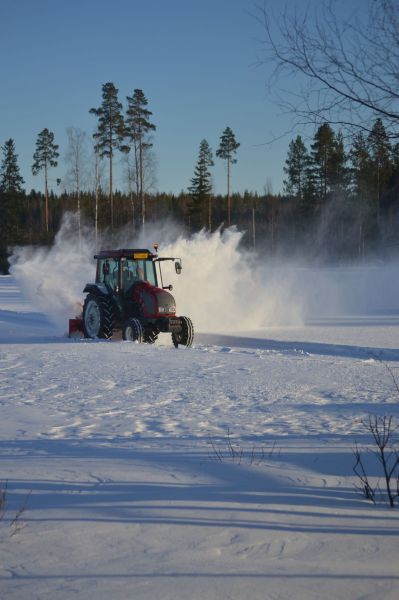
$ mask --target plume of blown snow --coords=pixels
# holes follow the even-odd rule
[[[203,231],[193,236],[185,235],[179,226],[166,221],[158,226],[147,226],[136,239],[132,238],[130,228],[126,227],[111,239],[103,236],[101,248],[136,247],[151,248],[154,242],[160,243],[159,255],[182,258],[183,274],[177,275],[171,262],[162,262],[163,285],[172,284],[178,314],[188,316],[193,320],[196,331],[209,332],[241,332],[276,326],[299,326],[320,316],[353,314],[380,311],[384,306],[396,311],[399,294],[399,263],[324,268],[308,267],[303,264],[269,262],[267,257],[244,251],[241,244],[243,234],[233,227],[211,233]],[[75,215],[66,215],[52,247],[32,247],[16,248],[11,259],[11,272],[36,309],[47,315],[63,332],[66,328],[68,319],[81,312],[84,285],[95,279],[95,238],[93,229],[85,228],[79,241]]]
[[[182,275],[173,277],[174,292],[180,314],[184,314],[191,317],[198,331],[228,331],[232,332],[247,331],[275,325],[297,325],[302,323],[302,305],[294,297],[292,287],[295,283],[295,279],[282,269],[270,270],[266,277],[263,269],[255,255],[240,248],[240,244],[243,234],[234,227],[222,231],[217,231],[210,234],[203,231],[188,239],[182,236],[173,243],[161,248],[161,255],[182,257],[183,269]]]
[[[76,231],[76,217],[72,214],[67,214],[64,218],[60,229],[52,247],[34,247],[30,246],[14,248],[13,254],[10,260],[11,264],[10,271],[25,295],[37,310],[43,313],[55,324],[59,326],[61,331],[66,330],[68,319],[81,312],[82,292],[85,283],[93,279],[93,273],[95,268],[93,259],[94,249],[92,230],[83,229],[80,241]]]
[[[128,227],[121,231],[112,242],[103,238],[102,247],[152,247],[153,242],[160,243],[159,256],[172,256],[181,258],[183,263],[183,273],[177,277],[172,263],[162,262],[163,284],[173,283],[178,314],[189,316],[193,321],[197,331],[227,331],[235,332],[279,324],[297,324],[301,322],[301,308],[297,302],[292,302],[292,279],[282,276],[281,272],[265,277],[254,256],[240,249],[242,234],[235,227],[212,233],[201,232],[191,237],[184,236],[179,227],[169,222],[160,226],[150,226],[133,241]],[[93,256],[95,252],[94,231],[85,227],[80,242],[77,235],[76,216],[68,214],[64,219],[52,247],[30,247],[16,248],[11,259],[11,272],[24,292],[37,310],[47,315],[52,322],[59,326],[60,331],[65,331],[68,319],[80,313],[83,300],[83,289],[86,283],[94,281],[95,267]]]

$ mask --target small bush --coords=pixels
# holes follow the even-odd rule
[[[281,455],[281,448],[276,448],[276,444],[275,440],[270,448],[263,446],[257,446],[254,444],[249,448],[245,448],[239,444],[232,441],[230,431],[228,428],[225,441],[217,444],[212,440],[208,440],[211,447],[210,457],[218,462],[224,462],[228,461],[237,464],[245,463],[252,465],[259,465],[267,458],[272,458]]]
[[[383,480],[385,489],[390,507],[394,507],[396,499],[399,497],[399,453],[397,448],[394,443],[394,435],[398,428],[393,422],[393,416],[369,416],[368,420],[364,422],[364,425],[371,434],[374,448],[373,453],[382,471],[381,476]],[[361,490],[365,498],[375,503],[376,497],[376,492],[379,488],[378,484],[374,487],[371,485],[369,476],[367,474],[362,455],[356,443],[354,451],[355,463],[353,470],[361,484],[355,486]]]
[[[19,532],[19,531],[25,527],[25,524],[21,522],[21,517],[26,509],[27,505],[31,492],[29,492],[25,499],[24,503],[22,505],[17,511],[14,516],[11,520],[9,524],[9,535],[12,536]],[[3,521],[6,514],[7,496],[7,483],[2,489],[0,486],[0,522]]]

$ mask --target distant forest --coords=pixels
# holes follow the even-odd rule
[[[308,146],[299,135],[289,143],[284,169],[285,177],[283,193],[276,195],[267,190],[261,195],[249,191],[239,195],[230,189],[230,171],[239,167],[239,144],[229,126],[222,132],[216,158],[226,161],[226,195],[213,195],[212,190],[213,153],[205,139],[199,145],[198,162],[193,167],[193,176],[187,190],[176,195],[153,191],[155,177],[153,143],[156,128],[144,93],[137,88],[128,100],[125,115],[114,85],[109,82],[102,87],[102,104],[89,110],[97,120],[97,129],[92,142],[84,132],[73,128],[68,129],[68,147],[63,152],[67,168],[64,180],[60,182],[59,192],[49,191],[49,172],[58,164],[59,150],[54,134],[46,128],[38,134],[31,172],[44,178],[44,191],[26,192],[13,139],[6,140],[2,148],[0,172],[0,272],[7,272],[9,256],[13,245],[51,245],[66,212],[76,212],[79,232],[83,223],[91,225],[100,235],[105,230],[115,232],[122,227],[131,227],[132,239],[146,223],[164,222],[168,218],[180,225],[190,235],[204,228],[209,231],[232,225],[245,232],[242,243],[247,247],[261,251],[267,260],[292,256],[328,262],[357,261],[370,258],[392,256],[399,248],[399,144],[392,144],[381,119],[377,118],[366,133],[359,131],[346,139],[328,123],[320,124]],[[115,185],[113,163],[118,152],[123,156],[125,177],[122,192]],[[91,160],[87,155],[89,145],[93,150]]]

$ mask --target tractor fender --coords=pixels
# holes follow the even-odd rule
[[[109,292],[106,286],[102,284],[97,284],[89,283],[91,284],[86,284],[84,289],[83,292],[86,293],[92,293],[97,294],[101,296],[109,296]]]
[[[83,291],[85,293],[91,293],[97,295],[101,297],[107,297],[111,302],[114,308],[114,313],[117,319],[121,319],[123,313],[121,304],[120,300],[117,295],[111,287],[107,284],[101,284],[91,283],[86,285]]]

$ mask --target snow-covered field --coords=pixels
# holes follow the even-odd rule
[[[355,440],[363,448],[371,440],[361,421],[370,414],[399,416],[397,390],[392,376],[399,362],[399,300],[380,289],[378,306],[357,314],[324,314],[296,326],[216,333],[198,332],[193,349],[174,349],[168,342],[151,346],[115,341],[70,340],[23,296],[14,278],[0,276],[0,482],[7,484],[6,513],[0,524],[0,597],[12,600],[90,600],[217,600],[308,600],[397,599],[399,595],[399,509],[390,509],[382,499],[375,507],[357,493],[352,469]],[[377,476],[377,467],[370,461],[370,473]],[[9,526],[20,508],[23,513]]]

